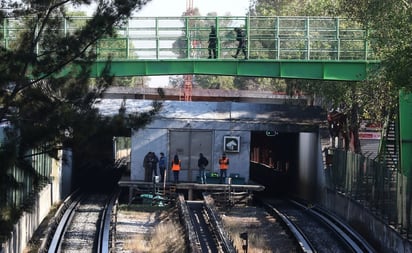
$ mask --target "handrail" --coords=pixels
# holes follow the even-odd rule
[[[102,38],[94,47],[100,59],[104,59],[110,56],[114,59],[190,59],[207,58],[208,36],[211,24],[217,28],[219,59],[231,59],[231,55],[236,51],[237,44],[235,38],[234,27],[240,27],[245,30],[248,41],[247,55],[252,59],[293,60],[376,60],[367,32],[360,23],[347,19],[335,17],[289,17],[231,16],[206,17],[202,16],[188,16],[184,17],[131,17],[125,24],[117,27],[117,36]],[[0,28],[3,32],[0,38],[0,45],[9,48],[18,37],[18,33],[27,29],[22,21],[10,18],[0,24]],[[62,21],[62,28],[55,31],[70,34],[88,21],[91,17],[71,17]],[[43,51],[40,44],[38,54]]]

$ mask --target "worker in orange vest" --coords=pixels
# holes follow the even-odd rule
[[[227,158],[225,153],[223,153],[221,158],[219,158],[218,163],[219,161],[220,173],[220,183],[224,183],[227,175],[227,170],[229,166],[229,158]]]
[[[181,161],[179,159],[178,155],[176,154],[171,164],[171,170],[173,171],[174,177],[174,182],[176,185],[179,181],[179,174],[181,167]]]

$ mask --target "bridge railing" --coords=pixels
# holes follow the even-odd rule
[[[208,57],[208,38],[211,26],[215,26],[217,31],[217,46],[219,59],[231,59],[236,50],[237,46],[234,30],[235,26],[244,29],[247,39],[247,53],[250,59],[271,60],[371,60],[376,59],[371,47],[367,32],[359,23],[347,19],[327,17],[264,17],[250,16],[244,17],[226,16],[214,17],[209,16],[205,17],[131,17],[125,25],[117,27],[117,36],[102,38],[93,48],[98,54],[99,58],[105,58],[109,55],[116,59],[199,59]],[[5,19],[1,27],[1,46],[10,47],[17,41],[20,32],[26,29],[21,20]],[[65,19],[58,31],[66,34],[70,34],[87,21],[89,17],[72,17],[69,19]],[[44,51],[39,44],[38,51]]]

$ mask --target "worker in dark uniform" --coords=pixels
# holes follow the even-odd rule
[[[213,26],[211,26],[211,30],[209,34],[208,47],[208,52],[209,56],[208,59],[214,58],[215,60],[217,57],[217,52],[216,48],[217,44],[217,37],[216,28]]]
[[[152,152],[148,152],[145,156],[143,161],[144,175],[145,175],[144,179],[146,182],[150,182],[152,178],[152,173],[153,167],[152,165],[153,161]]]
[[[166,158],[163,152],[160,152],[159,165],[159,169],[161,178],[161,182],[165,182],[165,178],[166,178],[165,176],[167,172],[166,167],[167,165]]]
[[[232,57],[237,58],[238,55],[239,53],[241,49],[244,55],[245,59],[248,59],[246,49],[246,36],[244,32],[241,28],[234,28],[234,30],[236,33],[236,40],[238,41],[238,45],[237,50],[235,55],[232,55]]]
[[[201,184],[206,184],[206,166],[208,165],[208,161],[206,157],[202,154],[204,153],[200,153],[199,155],[198,164],[199,169],[199,173]]]

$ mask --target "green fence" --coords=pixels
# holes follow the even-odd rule
[[[45,184],[49,182],[51,176],[53,159],[47,154],[42,152],[42,149],[36,149],[27,154],[27,164],[22,164],[18,167],[12,167],[7,170],[7,174],[15,180],[14,185],[1,194],[6,198],[2,204],[2,206],[15,207],[23,207],[33,200],[34,200],[33,195],[43,188]]]
[[[31,212],[35,207],[34,205],[37,198],[37,194],[50,182],[51,178],[53,160],[42,148],[38,148],[31,151],[26,154],[26,159],[18,161],[18,164],[11,165],[1,164],[0,173],[0,212],[2,215],[0,218],[0,245],[8,239],[12,234],[13,227],[18,221],[23,212]],[[5,137],[0,134],[0,151],[3,155],[7,155],[7,151],[1,150],[6,147],[3,145]]]
[[[328,17],[260,17],[255,16],[239,17],[226,16],[214,17],[208,16],[204,17],[132,17],[124,25],[117,27],[117,37],[107,37],[100,40],[94,49],[102,59],[111,55],[114,59],[174,59],[179,58],[186,59],[207,58],[208,37],[212,24],[217,30],[217,44],[219,59],[231,58],[237,47],[234,28],[239,26],[246,31],[248,56],[252,59],[291,60],[331,60],[335,61],[348,60],[377,60],[372,51],[367,31],[358,23],[347,19]],[[0,42],[3,47],[12,47],[19,38],[21,31],[27,30],[27,26],[23,19],[4,19],[0,27]],[[72,17],[61,20],[61,28],[53,30],[64,35],[73,33],[90,19],[89,17]],[[38,53],[44,52],[39,42]]]
[[[412,234],[412,224],[410,220],[410,210],[411,197],[406,188],[408,184],[407,176],[399,173],[397,168],[393,169],[387,166],[381,164],[360,154],[357,154],[343,150],[334,150],[332,162],[326,169],[326,179],[327,187],[340,193],[356,201],[371,212],[395,228],[402,234],[409,238]]]

